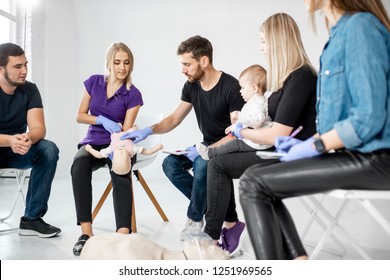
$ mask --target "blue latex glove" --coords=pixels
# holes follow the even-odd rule
[[[280,158],[280,160],[285,162],[290,161],[306,158],[314,157],[320,155],[320,153],[313,147],[314,137],[311,137],[306,140],[291,147],[286,155]]]
[[[275,141],[274,146],[277,152],[282,153],[287,153],[290,149],[291,147],[300,143],[304,141],[294,138],[290,138],[290,136],[280,136],[275,139]]]
[[[121,126],[120,124],[113,121],[101,115],[99,115],[96,119],[96,124],[101,125],[109,132],[112,133],[120,132],[122,127]]]
[[[122,140],[129,139],[133,141],[134,143],[135,144],[145,139],[149,136],[153,134],[152,128],[150,127],[146,127],[146,128],[130,132],[126,132],[122,135],[120,139]]]
[[[185,155],[187,158],[193,162],[195,159],[195,158],[199,156],[199,154],[195,146],[191,146],[185,149],[189,152],[186,154]]]
[[[243,138],[241,134],[242,133],[240,133],[243,128],[243,127],[242,123],[238,122],[236,122],[232,127],[230,134],[231,132],[231,134],[239,139],[242,139]]]

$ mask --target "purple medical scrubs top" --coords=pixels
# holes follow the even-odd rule
[[[96,116],[101,115],[113,121],[122,123],[123,124],[127,110],[139,105],[143,106],[143,99],[140,91],[133,84],[128,91],[124,83],[111,98],[107,99],[106,91],[107,85],[104,75],[93,75],[84,82],[85,88],[91,97],[89,110],[91,115]],[[86,144],[99,145],[110,144],[110,133],[101,125],[90,125],[85,138],[80,143],[80,145]]]

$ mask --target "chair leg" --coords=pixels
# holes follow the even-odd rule
[[[138,171],[138,176],[137,176],[140,183],[149,197],[153,204],[163,220],[163,221],[167,222],[169,221],[166,215],[159,204],[149,187],[148,185],[141,174],[139,170]]]
[[[359,199],[360,204],[364,207],[379,224],[387,233],[388,234],[390,235],[390,224],[386,218],[380,213],[368,199]]]
[[[151,190],[139,171],[137,170],[138,171],[133,171],[135,175],[138,179],[141,185],[144,189],[153,204],[163,220],[163,221],[167,222],[169,221],[166,215],[157,201]],[[93,222],[106,199],[112,188],[112,182],[110,181],[92,213],[92,220]],[[130,177],[132,190],[132,208],[131,223],[131,227],[132,233],[136,233],[137,231],[136,219],[136,215],[134,195],[134,188],[133,184],[132,177]]]
[[[345,200],[340,207],[334,216],[329,213],[323,206],[314,196],[310,196],[309,198],[318,209],[330,223],[329,227],[322,237],[315,249],[312,253],[311,258],[315,259],[323,247],[327,238],[331,235],[334,229],[339,231],[344,237],[348,239],[351,244],[360,255],[365,259],[370,260],[371,258],[365,251],[353,238],[339,223],[339,220],[350,201],[351,200]]]
[[[301,234],[301,238],[304,242],[304,244],[305,244],[311,247],[317,247],[314,245],[312,245],[305,241],[305,238],[314,221],[318,223],[323,230],[326,231],[328,227],[324,221],[323,221],[319,215],[319,209],[316,207],[311,207],[308,202],[307,202],[305,197],[300,197],[299,199],[301,203],[306,209],[309,213],[310,214],[310,218]],[[346,249],[344,246],[332,232],[330,236],[330,237],[339,249],[335,249],[327,248],[323,247],[322,250],[326,251],[333,254],[337,255],[341,257],[345,255],[346,251]],[[322,204],[324,200],[325,196],[322,196],[322,197],[319,201],[320,204]]]
[[[107,186],[105,190],[94,209],[92,215],[92,221],[94,221],[102,206],[107,198],[109,194],[112,189],[112,182],[110,181]],[[131,226],[132,232],[135,233],[137,232],[136,221],[135,211],[134,196],[133,194],[132,197],[132,209]],[[132,192],[134,195],[133,187],[132,188]]]
[[[132,207],[131,224],[131,229],[132,233],[136,233],[137,232],[136,217],[135,207],[134,192],[134,188],[131,174],[130,176],[132,192]]]
[[[97,204],[94,210],[93,209],[92,218],[92,222],[95,219],[102,206],[106,199],[112,188],[112,182],[110,181],[107,186],[103,194]]]
[[[5,216],[0,218],[1,223],[2,222],[10,218],[11,217],[16,206],[16,204],[19,198],[19,196],[21,196],[23,205],[25,206],[25,197],[23,191],[24,182],[25,182],[27,176],[27,172],[24,170],[16,170],[18,171],[13,171],[15,178],[17,182],[18,188],[15,198],[12,204],[12,207],[9,213]]]

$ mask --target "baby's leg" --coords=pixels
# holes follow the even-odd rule
[[[207,150],[209,159],[210,159],[219,155],[237,152],[242,152],[255,151],[255,149],[254,149],[248,145],[243,141],[239,139],[235,139],[221,146],[220,146],[213,148],[208,148]]]
[[[141,152],[141,154],[146,155],[150,155],[156,153],[158,151],[163,149],[163,146],[160,142],[158,145],[154,147],[149,149],[143,148]]]

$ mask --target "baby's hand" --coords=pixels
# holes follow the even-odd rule
[[[89,152],[93,149],[92,148],[90,144],[88,144],[85,146],[85,150]]]
[[[162,145],[164,144],[158,143],[157,148],[158,150],[162,150],[164,146]]]
[[[227,127],[225,130],[225,134],[229,134],[231,131],[231,126]]]
[[[235,123],[238,119],[239,115],[239,111],[235,111],[231,112],[230,116],[233,123]]]

